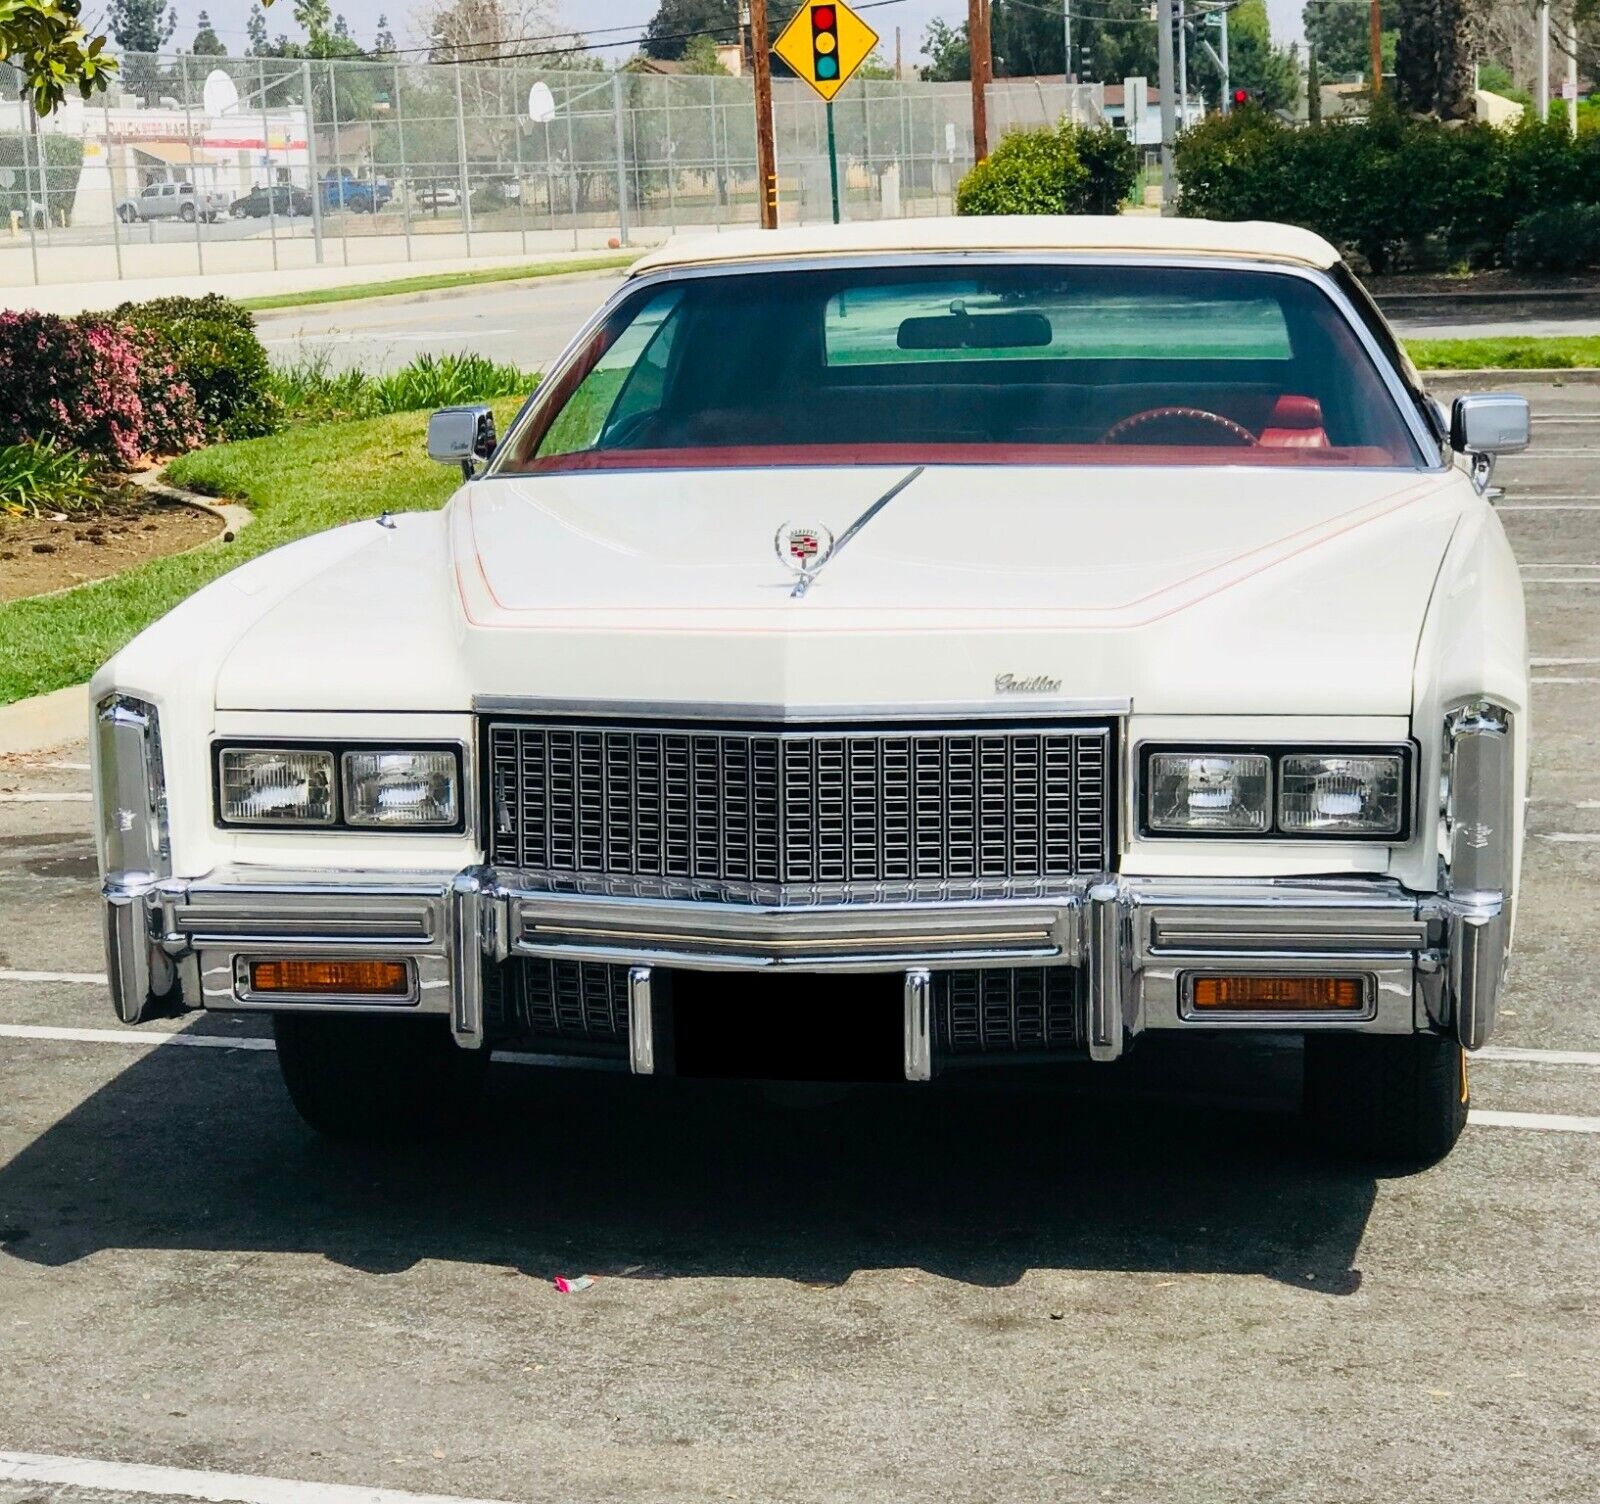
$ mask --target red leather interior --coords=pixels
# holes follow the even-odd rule
[[[1317,399],[1301,395],[1285,394],[1278,397],[1258,438],[1259,445],[1278,448],[1329,448],[1329,439],[1324,429],[1321,407]]]

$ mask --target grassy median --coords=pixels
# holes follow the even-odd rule
[[[1419,370],[1476,370],[1480,369],[1525,370],[1589,368],[1600,367],[1600,336],[1568,336],[1547,338],[1532,337],[1437,340],[1417,339],[1405,341],[1406,347]]]
[[[231,543],[218,542],[184,555],[155,560],[108,579],[61,594],[0,604],[0,704],[81,682],[132,637],[200,587],[248,559],[301,536],[384,511],[436,509],[459,483],[454,472],[425,458],[426,411],[365,420],[294,428],[270,437],[214,447],[174,460],[167,473],[174,483],[210,495],[242,501],[250,507],[256,520]],[[513,398],[496,404],[497,420],[506,423],[520,403]]]
[[[255,312],[384,297],[627,267],[644,252],[636,251],[564,261],[546,262],[462,272],[424,274],[384,281],[340,285],[334,287],[240,299],[242,306]]]

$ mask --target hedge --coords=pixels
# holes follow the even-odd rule
[[[975,165],[956,186],[956,211],[964,215],[1044,214],[1115,214],[1129,195],[1137,174],[1137,155],[1131,143],[1111,126],[1086,127],[1064,122],[1057,128],[1015,132],[1005,136],[985,160]]]
[[[26,216],[29,203],[39,203],[39,155],[32,138],[22,132],[0,131],[0,224],[8,225],[11,211]],[[71,221],[83,163],[83,140],[53,132],[42,134],[37,138],[43,149],[46,202],[52,223],[59,224],[63,213]]]
[[[1175,163],[1182,188],[1180,214],[1224,220],[1261,219],[1293,223],[1318,232],[1345,252],[1357,254],[1373,272],[1502,263],[1508,260],[1513,229],[1534,210],[1600,202],[1600,136],[1586,133],[1572,141],[1563,127],[1528,121],[1508,130],[1481,123],[1445,124],[1429,117],[1405,116],[1382,102],[1370,120],[1340,120],[1294,129],[1255,107],[1208,117],[1178,138]]]

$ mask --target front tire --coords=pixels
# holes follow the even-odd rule
[[[1444,1158],[1454,1146],[1467,1121],[1469,1102],[1464,1052],[1456,1039],[1426,1034],[1403,1036],[1329,1034],[1309,1035],[1305,1042],[1304,1110],[1308,1127],[1323,1147],[1395,1168],[1422,1169]]]
[[[280,1071],[295,1107],[310,1127],[334,1139],[373,1143],[399,1141],[430,1133],[448,1135],[472,1119],[489,1061],[488,1049],[466,1050],[455,1045],[444,1019],[354,1014],[277,1013],[273,1020]]]

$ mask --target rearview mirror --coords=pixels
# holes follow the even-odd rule
[[[1485,393],[1458,397],[1453,404],[1450,434],[1452,448],[1458,452],[1478,456],[1493,456],[1521,452],[1529,446],[1531,435],[1530,409],[1527,400],[1519,395],[1503,393]]]
[[[427,434],[427,449],[430,458],[445,464],[459,464],[464,477],[469,479],[475,474],[478,461],[490,458],[497,442],[492,411],[487,405],[478,404],[440,409],[430,416]]]
[[[906,318],[898,326],[897,345],[902,350],[1013,349],[1049,346],[1053,336],[1052,326],[1044,316],[1034,312],[1024,311],[971,315],[961,308],[948,315]]]

